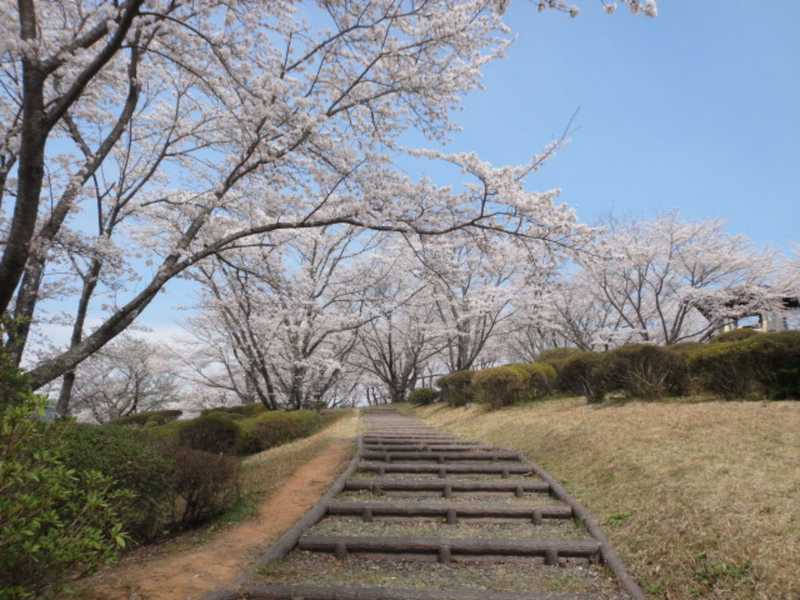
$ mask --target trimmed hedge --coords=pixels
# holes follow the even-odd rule
[[[156,411],[148,411],[130,415],[113,420],[110,425],[136,426],[157,426],[172,422],[178,419],[184,412],[180,410],[160,410]]]
[[[337,415],[322,416],[317,412],[306,410],[298,411],[276,411],[268,412],[243,425],[244,432],[239,447],[239,453],[250,454],[260,452],[285,443],[313,434],[329,422],[337,417]]]
[[[607,377],[608,391],[621,391],[629,398],[650,399],[659,399],[665,396],[684,396],[689,390],[689,375],[688,362],[685,356],[660,346],[640,344],[633,344],[620,347],[608,354]]]
[[[178,442],[180,446],[217,454],[234,454],[238,451],[242,435],[241,427],[231,419],[219,414],[209,414],[187,422],[180,428],[178,435]]]
[[[710,343],[718,343],[737,342],[749,339],[756,336],[761,335],[761,332],[751,329],[744,328],[740,329],[737,329],[719,334],[711,338]]]
[[[231,419],[239,419],[249,417],[255,417],[268,411],[262,404],[249,404],[233,406],[225,406],[206,409],[201,412],[201,416],[217,415],[227,417]]]
[[[437,385],[442,391],[441,397],[449,406],[454,407],[463,406],[471,402],[473,398],[472,379],[475,372],[469,371],[459,371],[442,377],[437,381]]]
[[[704,349],[693,354],[690,359],[690,370],[701,382],[705,389],[726,398],[741,398],[800,399],[800,332],[788,331],[777,333],[756,334],[738,342],[721,342],[710,344]]]
[[[561,373],[571,358],[582,355],[583,351],[577,348],[572,347],[570,348],[558,348],[542,351],[539,355],[535,364],[546,364],[550,366],[555,370],[556,376],[552,384],[555,391],[566,393],[574,393],[569,383],[561,379]]]
[[[434,403],[439,397],[439,393],[435,390],[431,388],[419,388],[411,391],[408,396],[408,402],[417,405],[429,405]]]
[[[555,369],[552,365],[544,363],[517,363],[508,366],[520,374],[524,382],[524,390],[523,400],[534,400],[542,398],[552,393],[557,379],[557,373]]]
[[[609,390],[610,384],[608,373],[609,357],[608,353],[600,353],[580,351],[565,361],[558,375],[558,388],[562,391],[586,396],[588,402],[593,403],[602,402]]]
[[[655,400],[668,396],[683,396],[696,393],[711,393],[727,398],[800,399],[800,332],[760,333],[746,330],[746,335],[723,335],[712,343],[688,342],[667,347],[648,344],[633,344],[620,347],[610,352],[590,352],[571,349],[557,349],[543,352],[538,362],[531,364],[513,364],[471,372],[459,372],[441,378],[438,383],[442,390],[442,397],[452,406],[459,406],[474,400],[496,408],[543,397],[555,390],[585,396],[590,403],[602,402],[608,393],[619,393],[628,398]]]
[[[472,378],[472,385],[474,389],[474,397],[477,402],[484,403],[495,409],[510,405],[519,400],[526,390],[524,373],[522,369],[518,369],[508,366],[502,366],[477,371]]]
[[[545,397],[551,392],[556,376],[555,368],[546,364],[538,364],[518,363],[486,369],[476,372],[472,378],[473,394],[476,401],[486,404],[495,409],[521,402],[534,400]]]
[[[63,464],[79,473],[97,471],[114,480],[114,487],[129,490],[132,494],[121,498],[112,508],[119,516],[125,529],[136,542],[147,542],[158,536],[172,519],[174,497],[173,491],[174,462],[171,457],[153,444],[145,433],[128,427],[105,425],[76,424],[67,422],[54,427],[53,435],[58,438]]]

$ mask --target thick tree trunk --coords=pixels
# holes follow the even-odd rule
[[[13,215],[0,266],[0,314],[6,313],[24,270],[35,229],[44,174],[44,153],[48,130],[44,105],[44,88],[45,74],[37,59],[29,56],[22,60],[23,90],[22,126],[20,132],[21,140],[17,171],[17,193]],[[21,28],[22,40],[34,40],[37,34],[35,8],[32,0],[20,0],[18,4]]]
[[[406,397],[406,386],[399,382],[394,382],[390,383],[389,389],[390,395],[390,399],[392,403],[399,403],[404,401]]]

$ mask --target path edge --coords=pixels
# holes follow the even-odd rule
[[[253,572],[267,564],[284,557],[293,550],[303,533],[322,519],[326,515],[328,503],[343,490],[347,481],[357,469],[360,461],[363,448],[363,435],[359,434],[356,438],[356,449],[346,469],[338,476],[325,494],[291,527],[287,530],[274,542],[250,565],[246,571],[231,584],[222,589],[206,593],[201,596],[199,600],[236,600],[241,598],[241,587],[246,584]]]
[[[613,547],[598,523],[589,511],[566,491],[566,490],[559,482],[540,466],[526,457],[526,460],[538,477],[547,483],[550,487],[552,494],[571,508],[574,516],[580,519],[589,532],[600,544],[600,551],[603,562],[614,574],[623,590],[629,594],[633,600],[647,600],[644,592],[628,571],[624,563]]]

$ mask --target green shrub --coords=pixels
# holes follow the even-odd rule
[[[720,342],[713,344],[708,344],[705,348],[690,355],[689,362],[690,372],[700,383],[702,389],[729,399],[738,398],[746,398],[754,394],[754,373],[746,352],[736,342]]]
[[[558,377],[558,387],[563,391],[585,396],[590,403],[602,402],[609,389],[609,379],[608,375],[609,357],[608,353],[582,352],[575,354],[564,363]]]
[[[253,417],[266,412],[266,408],[263,405],[254,403],[245,405],[216,407],[203,410],[200,416],[217,415],[221,415],[233,419],[239,419],[249,417]]]
[[[242,432],[240,426],[229,418],[219,414],[209,414],[186,422],[179,430],[178,439],[180,446],[213,453],[233,454],[238,451]]]
[[[739,398],[762,397],[775,399],[800,398],[800,332],[760,333],[740,341],[709,344],[704,350],[693,355],[690,360],[690,371],[699,379],[706,390],[730,399]]]
[[[658,399],[668,395],[676,396],[685,395],[689,387],[689,375],[688,362],[685,356],[662,347],[648,344],[631,344],[616,349],[609,354],[606,374],[607,378],[607,390],[622,391],[630,398],[651,399]]]
[[[64,465],[78,472],[97,471],[113,479],[116,487],[132,492],[131,496],[122,498],[115,508],[126,529],[138,543],[152,540],[169,524],[172,514],[174,499],[173,486],[174,462],[161,451],[150,439],[145,432],[121,426],[66,423],[54,427],[61,442]]]
[[[442,377],[437,381],[437,385],[442,391],[442,398],[450,407],[464,406],[473,400],[472,380],[473,376],[473,371],[460,371]]]
[[[555,369],[552,365],[545,363],[516,363],[508,366],[514,369],[523,377],[524,385],[524,391],[521,400],[534,400],[542,398],[552,393],[557,377],[557,373]]]
[[[474,399],[478,402],[486,404],[495,409],[511,405],[524,397],[527,391],[527,380],[525,369],[512,366],[502,366],[482,370],[475,372],[472,378],[472,384],[474,388]]]
[[[756,380],[760,386],[762,391],[769,399],[800,399],[800,331],[787,331],[785,332],[760,334],[740,343],[746,350],[751,357]]]
[[[0,598],[6,600],[39,597],[56,594],[67,574],[89,573],[98,566],[115,558],[128,539],[115,509],[130,493],[115,488],[111,479],[94,470],[76,471],[64,465],[55,436],[48,435],[49,426],[40,419],[46,403],[15,384],[6,386],[4,392],[7,403],[0,417],[0,555]]]
[[[135,426],[143,427],[144,426],[157,426],[172,422],[178,419],[182,414],[182,410],[160,410],[156,411],[148,411],[130,415],[113,420],[110,424],[114,425]]]
[[[739,342],[760,335],[760,332],[747,328],[740,329],[737,329],[719,334],[711,338],[710,343],[716,343]]]
[[[553,390],[566,393],[575,393],[567,382],[563,381],[560,376],[563,369],[571,358],[580,355],[583,351],[576,348],[556,348],[543,351],[539,355],[535,364],[544,364],[549,365],[555,370],[556,376],[551,383]]]
[[[434,403],[438,399],[439,395],[437,391],[431,388],[419,388],[410,392],[408,396],[408,400],[411,404],[420,405],[429,405]]]
[[[260,452],[271,448],[312,434],[319,430],[322,426],[336,416],[323,417],[314,411],[303,410],[299,411],[276,411],[268,412],[243,424],[244,433],[239,447],[240,453],[249,454]]]
[[[0,344],[0,414],[8,407],[26,402],[31,402],[32,398],[29,388],[27,377],[23,372],[16,368],[7,353],[3,350]],[[0,334],[3,334],[2,322],[0,320]]]
[[[688,359],[693,355],[704,350],[709,345],[699,342],[683,342],[665,347],[666,349],[672,352],[683,355]]]
[[[235,503],[239,497],[238,475],[239,471],[239,461],[234,457],[180,447],[175,449],[175,488],[179,499],[178,522],[185,526],[198,524],[224,511]]]
[[[566,347],[562,348],[554,348],[545,350],[539,353],[537,358],[537,362],[551,363],[554,361],[559,361],[568,359],[581,352],[583,352],[579,349],[574,347]]]

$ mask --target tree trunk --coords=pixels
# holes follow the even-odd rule
[[[17,171],[17,193],[12,220],[0,265],[0,314],[6,313],[24,270],[35,229],[44,174],[44,152],[47,136],[46,115],[44,105],[44,85],[45,75],[37,59],[29,56],[22,59],[23,91],[22,125],[20,132],[21,141]],[[37,35],[36,15],[33,0],[20,0],[18,5],[22,40],[34,40]]]
[[[82,340],[84,327],[90,300],[96,287],[102,264],[100,260],[94,259],[88,275],[84,281],[75,320],[72,331],[70,343],[70,349],[77,347]],[[71,395],[77,374],[74,369],[64,374],[56,410],[60,416],[65,417],[70,414],[70,407]]]
[[[61,417],[67,417],[70,413],[70,405],[72,390],[73,390],[76,378],[76,372],[72,370],[64,374],[56,409],[57,414]]]
[[[16,366],[19,367],[30,332],[44,270],[44,259],[37,255],[34,260],[32,256],[22,278],[14,309],[14,320],[9,326],[7,336],[6,349]]]

